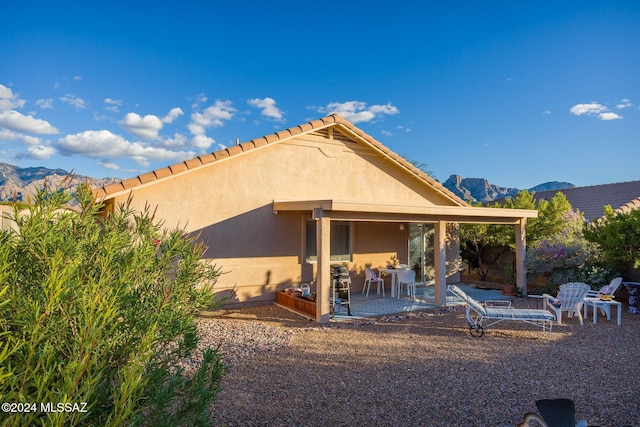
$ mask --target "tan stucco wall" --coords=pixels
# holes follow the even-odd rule
[[[274,290],[314,278],[315,265],[305,263],[304,255],[305,216],[296,212],[273,213],[272,204],[273,200],[305,200],[328,199],[365,203],[374,202],[421,206],[454,204],[421,181],[364,145],[349,141],[331,140],[318,134],[308,134],[295,139],[254,149],[148,185],[133,188],[133,208],[143,209],[146,203],[153,209],[157,207],[156,218],[164,220],[167,227],[181,226],[190,232],[199,234],[209,247],[205,257],[216,263],[224,272],[215,288],[232,297],[231,302],[274,300]],[[354,223],[353,246],[354,255],[349,267],[361,276],[365,264],[373,267],[384,266],[394,255],[402,261],[407,259],[407,234],[396,223]],[[116,203],[126,201],[128,194],[116,197]]]

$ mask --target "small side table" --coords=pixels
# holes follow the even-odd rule
[[[544,303],[543,299],[547,298],[542,295],[536,295],[528,294],[527,297],[528,298],[534,299],[536,302],[536,309],[540,309],[540,305],[542,302],[542,308],[546,308],[544,307]]]
[[[587,318],[587,307],[592,304],[593,310],[593,323],[597,325],[597,314],[599,306],[617,306],[617,323],[619,327],[621,324],[621,309],[622,305],[621,302],[613,300],[605,301],[598,298],[585,298],[584,311],[584,317]],[[610,308],[607,312],[607,319],[610,320]]]

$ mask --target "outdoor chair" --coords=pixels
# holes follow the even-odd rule
[[[614,294],[622,283],[622,277],[617,277],[612,280],[609,284],[604,286],[599,290],[589,290],[585,298],[600,298],[600,295],[609,295],[613,299]],[[605,313],[610,320],[610,305],[601,305],[599,308],[604,315]],[[585,318],[586,316],[586,309],[587,305],[585,305]]]
[[[558,296],[555,298],[548,294],[543,294],[545,306],[550,309],[555,313],[557,319],[557,323],[561,325],[562,316],[562,312],[567,312],[570,319],[574,314],[578,315],[581,325],[583,325],[583,318],[581,312],[584,302],[584,300],[590,288],[587,284],[578,282],[572,282],[561,285],[558,292]]]
[[[380,290],[382,289],[383,298],[385,296],[384,283],[383,279],[376,276],[375,272],[369,268],[365,268],[365,279],[364,286],[362,292],[364,295],[366,289],[366,297],[368,297],[371,284],[371,282],[377,283],[377,294],[380,294]]]
[[[483,336],[489,327],[498,323],[509,320],[525,322],[540,327],[545,331],[548,325],[550,340],[551,336],[552,325],[556,317],[547,310],[541,309],[519,309],[512,307],[510,301],[487,301],[483,305],[468,295],[461,289],[454,285],[448,285],[448,292],[455,296],[466,304],[466,317],[470,327],[469,334],[474,337],[479,337]]]
[[[406,287],[408,296],[416,297],[416,281],[415,283],[416,272],[413,270],[402,270],[397,273],[397,277],[398,299],[400,296],[403,285]]]
[[[547,427],[588,427],[587,422],[583,420],[576,422],[576,416],[575,405],[573,401],[569,399],[545,399],[536,401],[536,406],[541,415],[533,412],[527,412],[523,417],[523,421],[518,424],[517,427],[529,427],[531,421],[536,421],[538,426]]]

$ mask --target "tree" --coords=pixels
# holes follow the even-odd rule
[[[563,193],[559,192],[549,201],[543,200],[536,204],[534,194],[526,190],[522,190],[513,197],[507,199],[502,203],[497,203],[491,206],[497,208],[522,209],[537,209],[539,213],[538,218],[528,219],[526,227],[526,241],[528,249],[536,248],[543,239],[555,239],[559,236],[567,236],[580,230],[580,237],[583,220],[582,215],[574,211]],[[479,275],[481,280],[485,280],[490,270],[504,254],[510,251],[515,251],[515,231],[513,226],[506,225],[464,224],[461,227],[461,234],[462,256]],[[515,266],[511,265],[511,270],[515,272]]]
[[[570,204],[562,194],[558,193],[548,202],[542,201],[539,206],[539,220],[535,225],[537,234],[543,236],[531,245],[528,252],[526,264],[528,272],[546,277],[551,289],[555,289],[564,283],[575,281],[585,282],[593,286],[603,285],[610,281],[615,272],[603,259],[603,255],[596,245],[586,240],[583,234],[583,227],[585,223],[583,214],[573,210]]]
[[[422,172],[434,179],[435,179],[435,176],[433,172],[430,168],[428,164],[417,160],[411,159],[406,156],[402,156],[402,157]]]
[[[4,402],[86,404],[86,412],[28,412],[4,414],[6,423],[13,425],[207,425],[207,406],[217,393],[224,368],[220,354],[213,350],[206,351],[193,375],[184,375],[179,363],[193,355],[198,341],[195,316],[200,308],[214,303],[211,288],[219,274],[218,269],[200,260],[204,249],[181,230],[163,230],[149,211],[135,212],[125,205],[101,220],[97,217],[98,209],[88,185],[81,185],[73,197],[68,191],[40,190],[26,215],[13,211],[18,231],[0,232],[0,299],[0,340],[0,392]],[[76,199],[78,209],[69,209],[67,203]]]
[[[615,213],[610,205],[605,208],[605,214],[603,219],[585,225],[584,232],[586,239],[597,244],[602,250],[607,260],[620,269],[624,269],[629,267],[640,268],[640,210],[636,209],[629,212],[621,213]]]
[[[501,256],[509,250],[510,236],[508,226],[493,224],[461,224],[460,231],[461,256],[478,275],[482,281],[486,281],[491,268]],[[477,203],[473,206],[482,206],[482,203]],[[493,207],[501,207],[501,205],[497,205]]]

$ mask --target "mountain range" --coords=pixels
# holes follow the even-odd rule
[[[46,179],[48,184],[55,187],[59,185],[69,172],[62,169],[51,169],[39,167],[22,168],[5,163],[0,163],[0,201],[25,200],[34,194],[36,190],[43,187]],[[468,201],[485,203],[517,194],[522,189],[503,187],[491,184],[485,178],[464,178],[458,175],[451,175],[442,185],[464,200]],[[94,178],[86,176],[75,176],[70,188],[74,188],[81,183],[88,181],[94,186],[101,186],[117,182],[119,178]],[[527,190],[536,192],[562,189],[575,187],[572,183],[552,181],[538,185]]]
[[[513,196],[523,189],[503,187],[491,184],[485,178],[463,178],[458,175],[451,175],[448,180],[443,183],[443,186],[461,198],[466,201],[486,203]],[[537,185],[526,190],[530,192],[537,192],[557,190],[576,187],[575,185],[567,182],[552,181]]]
[[[37,189],[43,188],[46,180],[47,184],[54,187],[60,186],[62,182],[70,173],[62,169],[51,169],[40,167],[21,168],[16,166],[5,163],[0,163],[0,201],[23,201],[34,195]],[[74,175],[74,179],[69,186],[71,190],[83,183],[89,181],[92,186],[103,186],[120,180],[116,178],[107,178],[99,179],[86,176]]]

